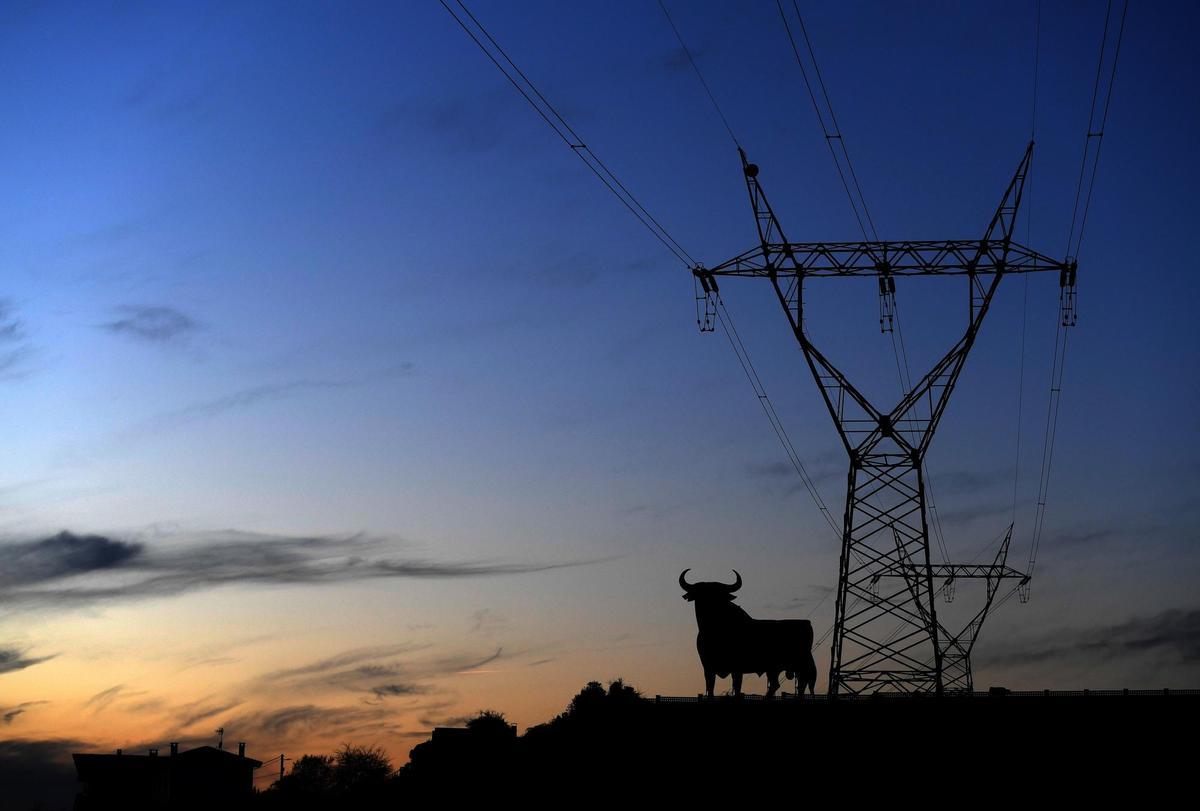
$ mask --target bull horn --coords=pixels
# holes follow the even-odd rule
[[[690,569],[684,569],[679,578],[679,584],[682,589],[686,591],[690,590],[692,586],[686,582],[685,576]]]
[[[742,579],[740,573],[737,572],[737,570],[732,570],[736,577],[737,578],[735,583],[726,587],[730,593],[736,592],[741,588],[742,584]]]

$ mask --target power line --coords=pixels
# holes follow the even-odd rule
[[[1035,567],[1043,531],[1049,483],[1052,467],[1065,364],[1068,331],[1060,324],[1057,330],[1051,373],[1050,392],[1043,441],[1042,462],[1030,553],[1026,574],[1031,577]]]
[[[683,39],[663,0],[658,0],[659,5],[686,56],[735,146],[740,150],[741,146],[734,132],[698,66],[690,50]]]
[[[825,104],[822,108],[812,84],[781,0],[775,1],[787,36],[833,161],[864,240],[880,241],[879,237],[837,120],[797,3],[793,0],[792,5],[798,20],[802,34]],[[826,116],[833,128],[826,124]],[[851,191],[852,184],[857,195]],[[846,167],[844,171],[842,164],[843,159]],[[850,177],[848,182],[847,171]]]
[[[482,24],[478,21],[461,0],[455,0],[457,5],[491,47],[485,44],[467,22],[454,11],[446,0],[438,0],[441,4],[497,68],[555,133],[580,159],[618,200],[670,251],[687,267],[695,266],[696,262],[589,147],[578,134],[513,61]]]
[[[1096,126],[1096,109],[1108,45],[1113,0],[1108,1],[1100,45],[1080,172],[1067,244],[1068,257],[1078,257],[1094,188],[1103,137],[1109,113],[1128,7],[1128,0],[1124,2],[1113,48],[1112,62],[1104,95],[1104,102],[1098,130]],[[1049,483],[1051,475],[1065,367],[1068,322],[1065,316],[1058,321],[1050,375],[1050,389],[1043,443],[1041,470],[1027,575],[1032,576],[1043,536]],[[1064,287],[1059,296],[1066,297],[1069,293]],[[1083,193],[1085,176],[1088,178],[1086,194]],[[1084,203],[1080,217],[1080,200]],[[1090,175],[1086,171],[1091,163]]]
[[[546,123],[645,227],[690,270],[699,265],[679,243],[584,142],[582,138],[517,65],[461,0],[453,0],[466,18],[456,13],[446,0],[439,0],[444,8]],[[789,459],[820,512],[840,539],[840,532],[832,521],[829,511],[789,437],[766,391],[724,303],[718,297],[719,317],[736,356]],[[665,6],[660,0],[660,6],[736,146],[737,139]]]
[[[880,240],[844,139],[805,24],[797,2],[793,0],[792,5],[824,104],[817,97],[781,0],[775,0],[778,11],[826,142],[864,240],[868,239],[868,227],[875,242]],[[910,366],[897,311],[893,310],[893,320],[896,326],[891,338],[893,353],[901,386],[901,399],[912,389]],[[923,463],[922,473],[927,483],[927,500],[933,532],[943,563],[950,558],[944,532],[936,506],[932,478],[927,465]],[[910,429],[910,432],[915,440],[915,429]],[[851,180],[849,184],[846,177],[847,171]],[[855,188],[852,194],[850,184]]]
[[[717,297],[717,318],[725,328],[724,332],[762,408],[802,483],[816,504],[820,513],[833,532],[836,539],[841,539],[841,532],[792,443],[769,397],[722,300]]]
[[[1108,35],[1113,0],[1108,1],[1090,109],[1084,148],[1067,246],[1067,255],[1078,257],[1094,188],[1103,137],[1111,102],[1128,7],[1128,0],[1124,1],[1116,40],[1099,129],[1095,128],[1096,103],[1099,95],[1103,67],[1108,44]],[[1082,217],[1079,217],[1080,199],[1090,157],[1091,171],[1083,201]],[[1095,139],[1095,151],[1090,150],[1092,139]],[[1079,222],[1078,233],[1075,229],[1077,217]]]
[[[1029,276],[1025,275],[1023,279],[1021,328],[1019,348],[1018,391],[1017,397],[1018,403],[1016,427],[1012,509],[1010,520],[1015,525],[1016,521],[1019,489],[1023,412],[1026,342],[1027,335]],[[1042,3],[1038,0],[1036,5],[1034,35],[1034,58],[1030,123],[1030,142],[1036,142],[1037,109],[1039,86],[1040,60],[1040,38]],[[1026,180],[1026,239],[1029,244],[1033,244],[1032,231],[1033,196],[1032,156]]]
[[[718,293],[714,292],[715,312],[717,319],[725,329],[727,339],[771,426],[801,482],[812,498],[824,520],[828,523],[836,538],[840,540],[841,532],[791,441],[741,338],[727,307]],[[664,0],[658,0],[658,4],[715,110],[720,118],[734,145],[741,154],[742,148],[730,124],[666,6]]]

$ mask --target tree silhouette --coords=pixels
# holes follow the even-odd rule
[[[276,783],[275,790],[281,794],[291,797],[327,797],[332,793],[335,783],[334,760],[332,756],[324,755],[304,755],[293,763],[291,772]]]
[[[291,771],[261,796],[260,806],[283,809],[319,809],[347,807],[364,808],[382,807],[393,770],[391,762],[385,750],[379,747],[344,744],[334,755],[305,755],[295,761]]]
[[[485,734],[502,732],[507,734],[511,728],[503,712],[491,710],[484,710],[466,722],[466,728],[478,733]]]
[[[610,714],[614,711],[635,706],[641,697],[640,692],[619,677],[611,682],[606,690],[600,682],[594,681],[590,682],[572,699],[564,713],[554,720],[563,720],[583,719],[602,714]]]
[[[382,789],[393,770],[391,762],[385,750],[376,746],[356,746],[344,744],[334,755],[334,775],[336,790],[343,795],[359,795]]]

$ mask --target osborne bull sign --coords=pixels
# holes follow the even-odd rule
[[[714,582],[687,583],[685,569],[679,577],[679,585],[684,591],[683,599],[694,602],[698,629],[697,648],[704,672],[707,696],[713,696],[716,677],[732,676],[733,694],[741,695],[743,674],[750,673],[768,676],[767,698],[773,696],[779,688],[779,676],[782,671],[788,679],[798,678],[798,695],[802,695],[805,687],[815,694],[816,666],[812,656],[813,630],[809,620],[756,620],[732,602],[742,585],[741,575],[735,570],[736,581],[733,585]]]

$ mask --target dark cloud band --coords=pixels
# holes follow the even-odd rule
[[[197,323],[191,318],[177,309],[165,306],[124,306],[117,309],[123,316],[100,326],[111,332],[128,336],[148,342],[164,343],[178,340],[199,328]]]
[[[38,657],[29,657],[25,649],[16,647],[0,647],[0,674],[18,671],[55,658],[56,654]]]
[[[536,573],[596,563],[601,560],[543,563],[483,561],[440,561],[417,558],[401,559],[382,557],[383,542],[365,537],[282,537],[233,532],[193,539],[191,543],[154,545],[116,540],[103,536],[61,532],[51,537],[0,545],[0,606],[41,608],[66,607],[109,601],[174,595],[223,585],[244,584],[326,584],[386,578],[452,579]]]

